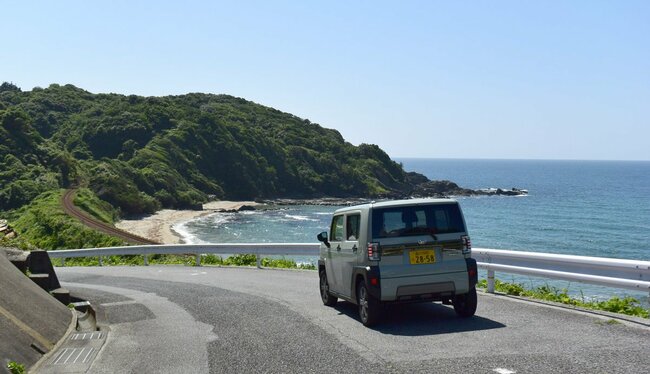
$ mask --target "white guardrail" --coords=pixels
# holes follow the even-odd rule
[[[476,259],[479,267],[487,270],[488,278],[488,292],[494,292],[495,271],[589,283],[650,293],[650,261],[644,261],[530,252],[477,248],[473,248],[472,257]],[[48,251],[50,258],[61,258],[65,266],[65,258],[86,257],[99,257],[99,264],[102,265],[102,257],[117,255],[144,255],[144,264],[148,266],[148,255],[159,254],[191,254],[196,256],[196,265],[200,267],[202,254],[255,254],[257,258],[257,266],[261,268],[261,256],[266,255],[319,256],[319,243],[265,243],[245,244],[226,243],[222,244],[174,245],[149,245]]]

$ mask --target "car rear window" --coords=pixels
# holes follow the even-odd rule
[[[373,238],[398,237],[405,236],[438,234],[462,232],[466,231],[458,204],[452,203],[448,204],[439,204],[382,208],[377,208],[373,209],[372,218],[372,234]]]

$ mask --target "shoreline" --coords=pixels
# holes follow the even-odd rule
[[[252,201],[212,201],[202,205],[202,210],[185,210],[163,209],[152,214],[126,218],[115,223],[115,227],[133,234],[164,244],[184,244],[183,236],[174,230],[173,226],[179,223],[189,221],[210,214],[222,212],[237,212],[243,207],[251,207],[248,209],[264,206],[314,205],[329,206],[347,206],[371,202],[372,198],[348,198],[322,197],[321,198],[293,199],[286,198]],[[470,194],[464,194],[440,195],[440,197],[492,196],[496,195],[526,196],[528,191],[513,189],[517,193],[510,195],[510,191],[498,189],[506,193],[489,193],[485,192]],[[429,199],[437,195],[430,194]],[[384,199],[377,198],[377,202]],[[526,191],[520,194],[519,191]]]
[[[252,201],[215,201],[203,204],[203,210],[185,210],[163,209],[153,214],[139,217],[133,217],[121,220],[115,223],[115,227],[139,236],[165,244],[182,244],[183,240],[182,236],[172,229],[174,225],[182,222],[186,222],[209,214],[227,211],[236,211],[245,206],[258,206],[263,204]]]

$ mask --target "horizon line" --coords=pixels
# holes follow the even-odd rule
[[[401,156],[391,157],[392,160],[401,159],[426,160],[473,160],[496,161],[555,161],[562,162],[571,161],[594,162],[650,162],[650,159],[645,160],[633,159],[578,159],[580,158],[572,159],[558,159],[536,158],[510,158],[488,157],[423,157]]]

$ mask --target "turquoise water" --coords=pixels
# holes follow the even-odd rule
[[[515,187],[529,189],[529,195],[522,197],[485,197],[460,199],[472,237],[473,245],[479,247],[522,250],[605,257],[650,260],[650,162],[554,161],[468,160],[438,160],[402,159],[404,167],[424,174],[431,179],[449,179],[464,187],[473,188],[495,187],[508,188]]]
[[[474,247],[544,252],[629,259],[650,260],[650,162],[495,160],[411,159],[398,159],[406,170],[419,172],[432,179],[449,179],[466,188],[523,188],[529,190],[529,195],[521,197],[459,197]],[[337,207],[307,206],[288,206],[275,210],[210,215],[175,227],[189,243],[218,242],[316,242],[316,234],[327,229],[331,213]],[[575,292],[582,290],[587,296],[606,297],[613,295],[629,294],[647,301],[647,294],[629,292],[561,281],[549,281],[519,276],[497,274],[502,279],[536,285],[544,281],[561,288],[567,287]]]

